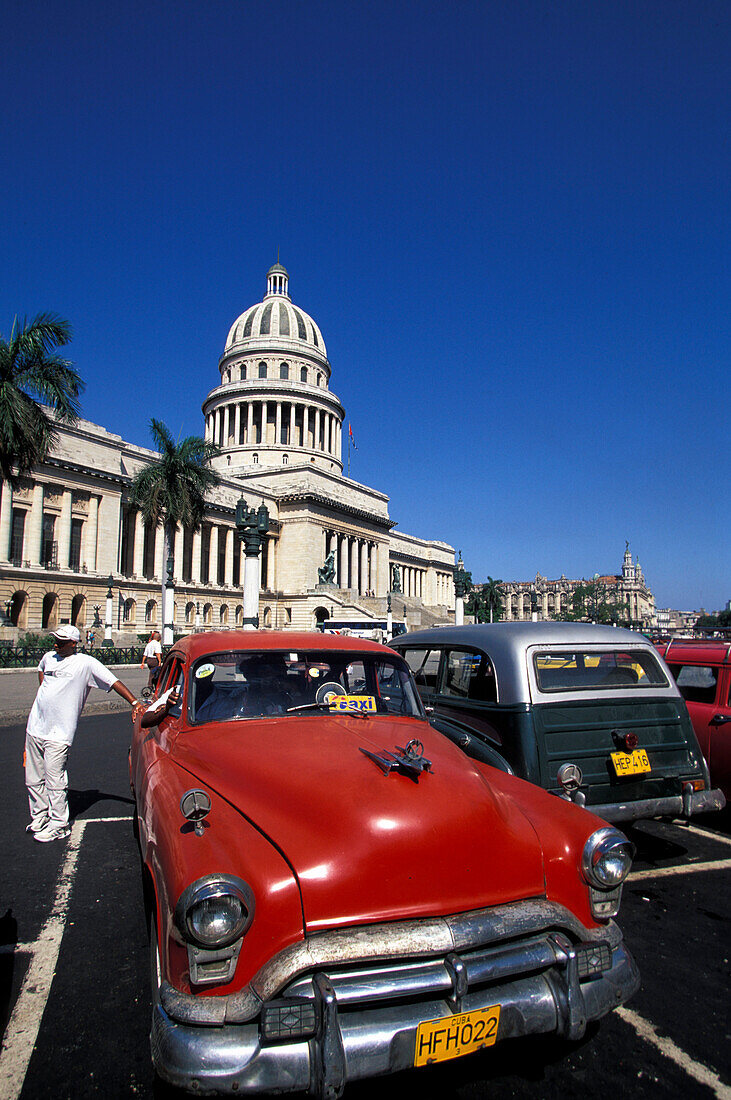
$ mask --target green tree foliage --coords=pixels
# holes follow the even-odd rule
[[[206,493],[220,483],[219,475],[209,467],[210,460],[219,453],[215,445],[199,437],[187,437],[177,445],[164,423],[153,418],[150,423],[150,432],[160,456],[135,474],[131,487],[131,503],[140,510],[144,521],[154,526],[162,521],[166,529],[166,541],[170,538],[172,529],[179,524],[198,530],[204,514]]]
[[[85,386],[70,362],[56,354],[56,350],[71,341],[71,329],[68,322],[50,313],[42,313],[30,321],[14,321],[9,340],[0,337],[0,472],[5,479],[11,479],[14,467],[19,474],[27,472],[44,460],[57,438],[57,421],[72,423],[77,420],[80,412],[79,397]],[[48,406],[55,412],[55,418],[49,414]]]
[[[471,592],[465,608],[467,613],[474,616],[477,622],[496,622],[500,620],[504,613],[503,592],[501,586],[503,582],[488,576],[488,580],[484,584],[476,586]]]
[[[698,618],[694,625],[694,630],[704,633],[708,633],[725,628],[731,628],[731,610],[725,610],[716,615],[703,615]]]
[[[621,625],[630,622],[630,606],[628,601],[622,599],[616,589],[598,580],[583,581],[575,587],[572,596],[572,610],[558,611],[551,616],[557,620],[591,622],[610,625],[614,623]]]

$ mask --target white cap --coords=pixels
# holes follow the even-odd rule
[[[77,643],[80,641],[80,633],[78,629],[72,625],[68,624],[63,624],[58,628],[51,632],[52,637],[60,641],[66,642],[73,641]]]

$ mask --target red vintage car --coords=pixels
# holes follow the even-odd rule
[[[192,1090],[243,1093],[302,1091],[337,1098],[348,1082],[468,1054],[506,1038],[543,1033],[573,1040],[638,988],[639,974],[614,921],[632,855],[625,836],[585,810],[471,758],[429,726],[407,665],[397,653],[367,640],[319,634],[252,632],[200,633],[177,643],[167,655],[152,710],[137,714],[129,762],[150,927],[153,984],[152,1053],[156,1070],[166,1081]]]
[[[698,742],[708,764],[712,783],[723,791],[727,801],[731,801],[731,640],[692,639],[678,639],[656,646],[664,658],[686,703]]]

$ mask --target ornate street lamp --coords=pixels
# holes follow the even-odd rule
[[[113,575],[110,574],[108,580],[108,590],[106,595],[105,618],[105,630],[103,643],[103,647],[109,647],[113,646],[112,637],[113,591],[112,593]]]
[[[243,629],[248,630],[258,629],[259,617],[258,613],[260,580],[259,555],[269,530],[269,513],[263,501],[257,510],[249,509],[242,495],[237,504],[235,518],[238,536],[244,546],[245,562],[243,592]]]
[[[195,633],[199,632],[200,628],[200,615],[201,613],[200,602],[196,601],[195,608]]]
[[[464,570],[464,565],[460,550],[458,562],[453,572],[455,595],[455,625],[460,626],[464,624],[464,598],[472,588],[472,580],[471,573]]]

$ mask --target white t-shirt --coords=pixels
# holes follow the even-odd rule
[[[143,659],[147,659],[149,657],[153,657],[161,658],[162,650],[160,641],[153,639],[148,642],[144,650]]]
[[[44,678],[40,685],[27,722],[27,733],[40,739],[71,745],[80,716],[92,685],[110,691],[118,678],[98,660],[86,654],[75,653],[61,659],[54,650],[43,655],[38,667]]]

